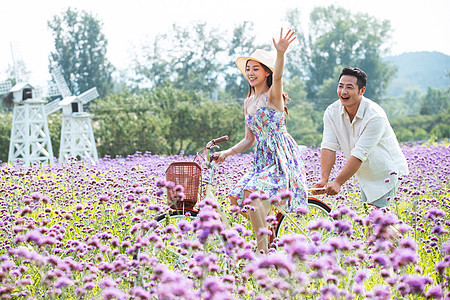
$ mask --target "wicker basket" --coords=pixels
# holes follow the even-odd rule
[[[172,190],[168,189],[167,192],[167,197],[168,205],[172,208],[190,208],[194,207],[196,203],[198,198],[200,185],[201,181],[201,167],[195,162],[175,162],[171,163],[166,171],[166,180],[171,181],[175,183],[175,185],[182,185],[184,188],[185,199],[182,201],[178,198],[176,193]]]

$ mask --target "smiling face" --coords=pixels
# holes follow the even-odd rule
[[[256,61],[250,60],[247,62],[246,69],[246,76],[250,85],[253,87],[255,87],[266,83],[266,79],[270,74],[270,72],[266,71],[260,63]]]
[[[362,97],[365,91],[365,87],[359,88],[357,84],[357,77],[349,75],[343,75],[340,79],[338,84],[337,93],[342,104],[346,110],[350,115],[355,115],[359,106]]]

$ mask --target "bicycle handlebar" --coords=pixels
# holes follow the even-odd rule
[[[212,140],[208,142],[204,148],[198,152],[194,159],[194,161],[199,157],[200,157],[205,161],[208,163],[210,163],[212,159],[212,157],[210,157],[210,150],[217,147],[217,148],[220,147],[216,144],[223,142],[228,141],[229,137],[226,135]],[[203,157],[201,154],[204,150],[206,154],[206,157]]]
[[[230,138],[227,136],[222,136],[222,137],[215,139],[211,140],[207,145],[211,145],[208,147],[206,148],[211,148],[213,146],[217,144],[228,140]]]

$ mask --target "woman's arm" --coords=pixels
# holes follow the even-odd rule
[[[272,85],[269,91],[269,97],[268,101],[277,109],[280,111],[284,111],[284,103],[282,95],[283,88],[282,87],[282,78],[284,67],[284,55],[290,43],[296,39],[294,35],[294,31],[289,30],[283,38],[283,28],[280,32],[280,37],[277,43],[273,38],[273,43],[277,53],[274,69],[273,75],[273,80]]]
[[[255,141],[255,137],[254,135],[246,125],[245,130],[245,137],[238,143],[232,147],[226,150],[217,152],[212,155],[213,159],[217,161],[218,162],[222,162],[224,161],[226,157],[239,153],[240,153],[252,147]]]

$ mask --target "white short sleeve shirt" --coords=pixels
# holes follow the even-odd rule
[[[358,110],[352,122],[350,122],[350,118],[339,100],[331,104],[326,110],[323,118],[324,124],[323,139],[320,147],[334,151],[341,149],[348,160],[351,155],[361,160],[363,164],[355,174],[361,188],[366,195],[369,203],[378,199],[391,190],[398,183],[398,177],[408,174],[408,166],[392,128],[383,109],[379,105],[367,98],[362,97]]]

